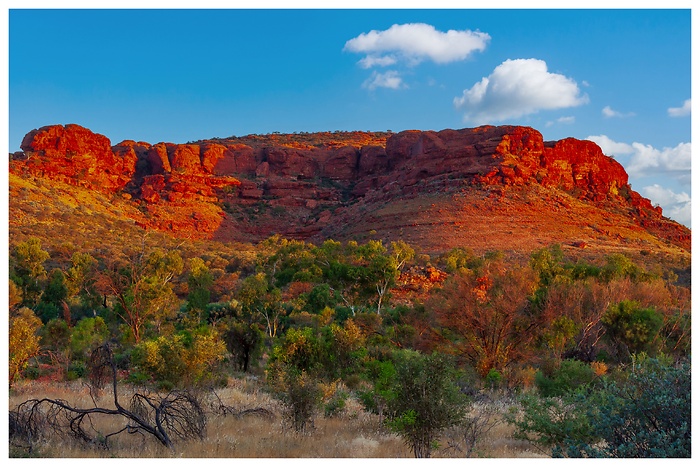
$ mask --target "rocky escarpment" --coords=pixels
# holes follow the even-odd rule
[[[112,146],[109,139],[77,125],[53,125],[29,132],[22,142],[22,152],[11,155],[11,172],[51,179],[121,196],[137,204],[146,217],[139,220],[144,227],[173,231],[176,235],[255,241],[275,233],[298,238],[322,238],[327,235],[344,235],[340,224],[352,224],[352,235],[375,230],[384,221],[367,216],[392,205],[427,196],[453,196],[460,193],[491,199],[495,193],[536,188],[539,199],[530,199],[526,210],[536,223],[537,212],[551,212],[548,203],[561,194],[586,206],[615,213],[640,228],[689,250],[690,230],[663,217],[660,209],[631,189],[625,169],[593,143],[570,138],[547,143],[536,129],[517,126],[486,126],[470,129],[434,131],[406,131],[394,134],[357,132],[291,135],[269,135],[207,140],[188,144],[156,143],[125,141]],[[436,229],[452,227],[459,219],[440,224],[440,212],[430,213]],[[410,207],[402,211],[402,228],[411,228]]]

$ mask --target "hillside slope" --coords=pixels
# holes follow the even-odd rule
[[[22,151],[10,155],[10,234],[48,228],[36,221],[37,211],[28,194],[54,190],[76,198],[74,203],[48,197],[40,212],[60,224],[59,207],[66,225],[85,222],[109,236],[101,225],[107,217],[128,228],[122,241],[142,230],[166,233],[176,238],[255,243],[273,234],[319,242],[326,238],[405,240],[424,253],[440,253],[455,247],[469,247],[477,252],[498,249],[519,255],[556,242],[595,255],[617,252],[650,251],[689,258],[691,230],[663,216],[660,209],[631,189],[625,169],[592,142],[570,139],[546,143],[539,132],[529,127],[505,126],[454,130],[389,133],[344,132],[285,135],[250,135],[180,144],[125,141],[112,145],[108,138],[76,125],[53,125],[29,132],[22,142]],[[91,196],[105,200],[99,216],[77,199]]]

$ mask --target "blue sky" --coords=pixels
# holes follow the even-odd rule
[[[633,189],[662,206],[666,215],[690,226],[691,58],[691,12],[687,4],[684,9],[668,10],[424,9],[238,10],[9,10],[9,152],[17,151],[25,133],[43,125],[76,123],[109,137],[113,145],[125,139],[179,143],[201,139],[255,133],[342,130],[436,130],[492,124],[532,125],[549,140],[571,137],[594,140],[626,167]]]

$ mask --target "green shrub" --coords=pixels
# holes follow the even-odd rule
[[[364,377],[373,384],[372,389],[358,391],[359,398],[365,409],[381,416],[385,413],[388,403],[396,396],[392,389],[396,375],[396,369],[394,364],[390,361],[371,360],[365,363],[365,368]]]
[[[270,363],[280,362],[282,365],[293,367],[299,370],[310,371],[316,371],[320,365],[321,355],[321,344],[313,329],[308,327],[299,329],[297,328],[290,328],[280,340],[278,345],[274,346],[270,359]]]
[[[558,368],[546,372],[538,371],[535,376],[535,384],[541,396],[548,397],[561,396],[589,383],[593,382],[594,376],[593,370],[587,363],[576,360],[568,359],[561,362]]]
[[[41,319],[43,323],[47,323],[58,318],[61,314],[61,310],[54,303],[46,302],[41,301],[34,308],[36,315]]]
[[[488,388],[492,389],[496,389],[500,387],[503,381],[503,377],[501,373],[496,369],[492,368],[485,377],[485,381]]]
[[[39,367],[37,366],[29,366],[25,368],[23,373],[24,377],[28,379],[33,380],[37,379],[41,375],[41,371]]]
[[[93,318],[85,318],[79,321],[71,330],[70,347],[74,359],[84,361],[95,347],[105,342],[109,337],[109,331],[105,322],[100,316]]]
[[[518,400],[519,408],[513,407],[505,416],[506,421],[515,426],[514,438],[526,440],[547,454],[551,454],[553,449],[559,449],[568,443],[580,444],[596,442],[596,438],[593,434],[591,426],[584,409],[581,405],[577,393],[567,393],[559,397],[542,397],[532,394],[524,394]]]
[[[560,397],[542,397],[527,395],[520,399],[521,410],[514,410],[506,416],[507,421],[516,426],[515,437],[527,440],[550,451],[553,456],[633,458],[650,457],[658,458],[673,457],[691,457],[691,375],[689,363],[674,366],[656,359],[645,358],[638,361],[633,370],[614,378],[603,379],[597,386],[566,393]]]
[[[148,374],[141,371],[133,371],[128,374],[127,381],[128,382],[135,385],[144,385],[150,380],[150,376]]]
[[[306,301],[306,308],[308,312],[319,314],[324,308],[329,307],[334,308],[340,299],[336,296],[336,292],[333,291],[328,284],[323,283],[318,285],[317,285],[307,294]]]
[[[41,330],[41,344],[43,348],[53,352],[61,352],[67,349],[70,342],[71,335],[71,331],[65,320],[58,318],[50,321],[43,326]]]
[[[624,300],[617,304],[611,305],[601,319],[606,329],[606,332],[614,342],[625,347],[629,355],[651,350],[655,339],[663,324],[663,316],[652,308],[642,308],[639,303],[634,301]]]
[[[647,359],[622,382],[608,381],[589,397],[579,397],[579,406],[584,410],[596,437],[604,442],[586,443],[569,441],[557,454],[573,457],[654,458],[683,458],[691,456],[691,371],[689,362],[673,367],[655,359]]]
[[[85,377],[87,374],[87,368],[84,362],[80,361],[76,361],[78,362],[73,362],[68,366],[66,374],[66,380],[70,381]]]
[[[313,422],[322,398],[322,391],[317,381],[312,378],[307,372],[293,367],[278,368],[276,381],[271,381],[273,389],[278,399],[282,402],[283,408],[282,414],[286,423],[297,433],[307,433],[313,429]]]
[[[150,375],[156,382],[178,386],[186,386],[200,384],[216,377],[214,372],[217,368],[216,364],[223,359],[226,350],[223,342],[218,338],[218,334],[213,330],[205,326],[192,331],[184,330],[169,336],[161,336],[155,339],[144,341],[134,348],[131,358],[137,370]]]
[[[460,392],[456,382],[456,373],[445,356],[437,353],[427,356],[415,351],[404,350],[396,353],[396,376],[390,390],[395,396],[388,401],[389,417],[388,425],[392,431],[401,436],[417,458],[430,457],[432,449],[444,430],[458,423],[465,416],[466,397]]]
[[[251,363],[255,363],[262,353],[262,344],[264,336],[262,332],[255,323],[247,323],[239,321],[230,324],[228,329],[224,332],[223,337],[227,350],[231,353],[233,361],[238,370],[245,372],[249,370]]]
[[[324,404],[324,415],[328,418],[337,416],[343,411],[346,406],[346,402],[348,398],[348,394],[343,391],[337,391],[333,396],[328,402]]]

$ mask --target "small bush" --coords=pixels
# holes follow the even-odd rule
[[[414,351],[402,351],[396,353],[396,376],[390,389],[394,396],[389,399],[388,406],[391,417],[388,423],[390,429],[402,437],[417,458],[428,458],[435,444],[444,430],[460,422],[465,414],[466,399],[456,384],[456,373],[444,355],[438,354],[427,356]]]
[[[642,308],[639,303],[634,301],[624,300],[617,304],[611,305],[600,320],[605,326],[607,335],[616,343],[626,349],[629,355],[652,350],[655,338],[663,325],[663,316],[652,308]]]
[[[34,314],[32,310],[23,307],[15,315],[10,317],[9,324],[9,339],[8,343],[9,371],[9,381],[11,386],[27,365],[30,359],[34,357],[38,354],[40,349],[38,332],[42,325],[41,320]]]
[[[560,397],[542,397],[532,394],[525,394],[519,398],[519,408],[513,407],[505,416],[505,420],[515,427],[514,438],[528,441],[547,454],[551,454],[553,449],[559,449],[568,443],[582,444],[595,442],[596,439],[592,432],[592,428],[583,408],[579,405],[577,395],[572,393],[567,393]]]
[[[503,377],[501,373],[495,369],[493,367],[485,377],[485,381],[488,388],[492,389],[496,389],[500,388],[503,381]]]
[[[127,378],[127,382],[136,385],[143,385],[147,383],[150,379],[149,375],[143,372],[137,371],[129,372],[129,376]]]
[[[324,403],[324,416],[328,418],[335,417],[342,413],[346,406],[346,402],[348,398],[348,394],[343,391],[337,391],[325,405]]]
[[[541,396],[548,397],[561,396],[593,381],[595,375],[592,367],[584,362],[568,359],[561,362],[560,366],[548,372],[539,371],[535,376],[535,384]]]
[[[41,373],[40,367],[36,366],[30,366],[26,368],[25,367],[24,374],[23,372],[25,378],[33,380],[38,379]]]
[[[69,346],[73,355],[76,360],[84,361],[93,349],[107,340],[109,336],[109,331],[107,326],[102,317],[97,317],[93,318],[85,318],[81,320],[72,328]]]
[[[204,383],[216,377],[215,371],[219,362],[223,359],[225,352],[225,346],[215,331],[205,327],[192,332],[184,331],[168,336],[161,336],[155,339],[142,342],[136,346],[131,356],[137,370],[148,374],[156,381],[177,386],[185,386]]]
[[[364,377],[371,382],[373,386],[371,390],[362,390],[358,391],[359,398],[365,409],[373,413],[383,416],[387,408],[387,404],[396,396],[392,389],[396,375],[396,369],[393,363],[390,361],[371,360],[365,363],[365,372]]]
[[[249,370],[251,363],[255,363],[262,352],[263,333],[260,330],[254,323],[236,322],[230,325],[228,330],[222,335],[227,348],[238,370],[245,372]]]
[[[58,318],[61,314],[61,312],[57,305],[53,303],[45,302],[39,302],[34,308],[36,315],[41,319],[43,323],[47,323]]]
[[[73,362],[68,366],[66,374],[66,380],[73,380],[85,377],[87,374],[87,368],[84,362],[77,361],[79,362]]]
[[[307,433],[313,430],[315,416],[322,398],[322,391],[319,385],[307,372],[291,367],[277,370],[278,380],[273,382],[275,391],[283,406],[283,417],[286,423],[297,433]]]

